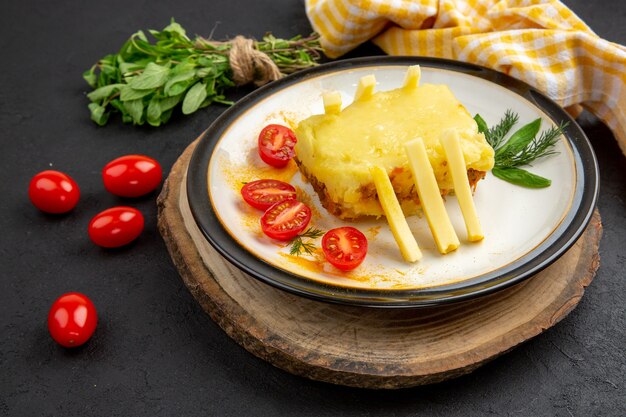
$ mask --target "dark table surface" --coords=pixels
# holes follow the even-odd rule
[[[239,347],[204,313],[183,284],[156,229],[155,194],[131,203],[146,215],[146,230],[137,242],[122,250],[106,251],[91,244],[85,231],[92,215],[110,206],[129,203],[104,192],[99,172],[106,162],[122,154],[143,153],[158,159],[167,172],[183,149],[226,108],[217,105],[189,117],[175,116],[169,124],[159,128],[136,128],[114,120],[103,129],[90,122],[81,73],[106,53],[114,51],[137,29],[165,27],[172,15],[192,33],[207,35],[212,31],[217,39],[243,34],[260,38],[269,29],[280,37],[311,31],[301,1],[285,0],[267,2],[224,0],[169,2],[111,0],[106,2],[57,1],[2,2],[0,6],[1,58],[0,119],[1,152],[0,247],[2,270],[0,297],[0,414],[14,416],[91,415],[98,416],[267,415],[400,415],[626,416],[626,161],[609,130],[591,116],[580,121],[596,150],[602,178],[599,205],[604,224],[600,269],[577,309],[555,327],[467,376],[437,385],[391,392],[359,390],[310,381],[278,370]],[[46,317],[53,299],[70,290],[89,294],[98,308],[100,321],[94,337],[83,347],[68,351],[55,344],[47,334]],[[78,207],[70,216],[46,217],[31,206],[26,195],[29,179],[43,169],[58,169],[71,174],[81,187],[82,197]],[[626,7],[622,0],[566,1],[601,37],[626,45]],[[380,54],[379,49],[367,44],[348,56]],[[240,89],[230,96],[235,100],[250,90]]]

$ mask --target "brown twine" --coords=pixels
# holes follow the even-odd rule
[[[237,85],[244,85],[254,81],[255,86],[260,86],[272,81],[276,80],[282,77],[279,69],[269,56],[254,48],[254,40],[246,38],[242,36],[237,36],[232,40],[229,55],[230,66],[233,72],[233,79]]]

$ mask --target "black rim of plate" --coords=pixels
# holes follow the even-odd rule
[[[378,56],[344,60],[325,64],[296,73],[262,87],[243,98],[217,118],[202,136],[191,158],[187,174],[187,189],[189,206],[196,223],[209,243],[225,258],[242,271],[263,282],[298,295],[322,301],[361,306],[395,308],[425,307],[461,301],[492,293],[518,283],[539,272],[555,261],[576,242],[589,223],[595,207],[599,189],[599,175],[597,161],[589,141],[580,127],[559,105],[528,84],[487,68],[455,61],[435,58]],[[334,71],[370,67],[413,65],[454,71],[482,78],[509,89],[537,106],[557,124],[568,120],[565,136],[572,146],[577,180],[571,207],[563,220],[550,236],[530,252],[508,265],[485,274],[457,283],[430,288],[397,290],[352,288],[327,284],[279,269],[259,259],[237,243],[224,228],[216,216],[208,196],[208,167],[214,149],[223,133],[240,114],[258,101],[288,86]]]

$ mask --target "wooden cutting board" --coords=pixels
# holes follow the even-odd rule
[[[286,371],[312,379],[350,386],[370,388],[400,388],[439,382],[465,374],[546,330],[561,320],[577,305],[599,266],[598,248],[602,230],[600,215],[596,209],[590,224],[578,242],[556,262],[544,271],[514,287],[471,301],[440,307],[405,310],[390,310],[334,305],[302,298],[271,287],[245,274],[222,258],[207,242],[193,221],[186,197],[186,169],[196,141],[185,150],[174,165],[158,199],[159,215],[159,228],[178,271],[195,298],[230,337],[253,354]]]

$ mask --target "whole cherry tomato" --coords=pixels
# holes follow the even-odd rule
[[[260,220],[262,231],[271,238],[283,241],[290,240],[304,230],[308,224],[311,218],[311,209],[303,203],[294,199],[279,202],[269,207]]]
[[[354,227],[347,226],[330,230],[322,237],[322,249],[327,260],[334,266],[339,269],[347,271],[354,269],[361,264],[366,256],[368,248],[368,242],[364,234]]]
[[[29,197],[32,203],[40,210],[49,213],[59,214],[68,212],[75,207],[79,199],[80,193],[79,188],[74,180],[70,177],[62,172],[52,170],[48,170],[36,174],[32,179],[29,186]]]
[[[285,167],[288,163],[295,155],[294,147],[297,141],[295,134],[292,130],[285,126],[275,124],[271,124],[262,129],[258,138],[258,148],[259,154],[263,161],[272,166],[278,168]]]
[[[261,180],[253,181],[246,184],[241,188],[241,193],[245,201],[253,207],[261,210],[265,210],[280,201],[296,198],[296,189],[289,184],[278,180],[270,179],[263,179]]]
[[[120,247],[130,243],[140,235],[144,227],[144,219],[142,214],[136,208],[122,206],[118,206],[102,211],[92,218],[88,227],[88,232],[91,239],[97,245],[107,248],[111,248]]]
[[[140,155],[126,155],[110,161],[102,170],[102,176],[106,190],[116,195],[123,197],[138,197],[147,194],[156,189],[162,179],[162,171],[161,167],[157,161],[146,156]]]
[[[87,342],[94,332],[97,324],[97,313],[93,302],[86,296],[80,293],[73,292],[62,295],[54,302],[48,314],[48,328],[51,336],[56,342],[65,347],[74,347],[79,346]]]

